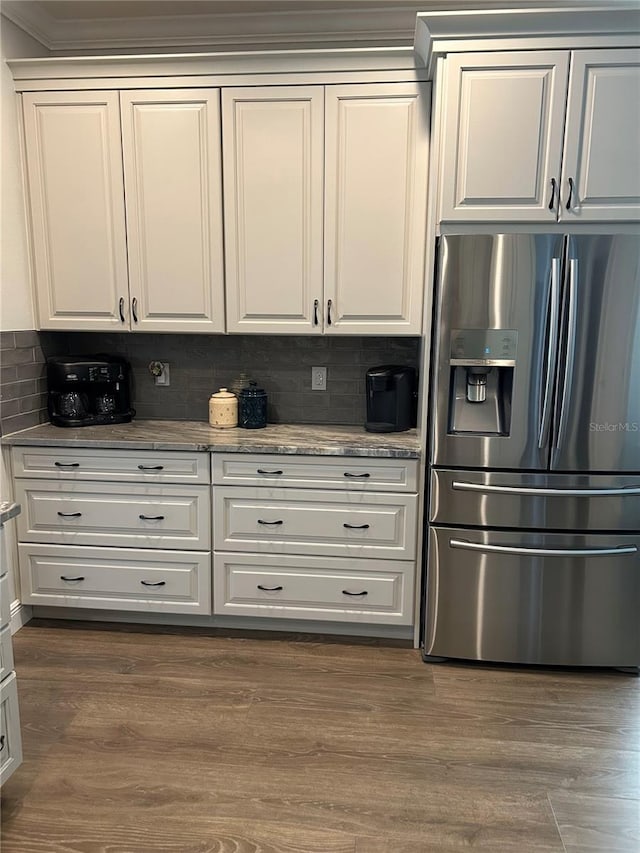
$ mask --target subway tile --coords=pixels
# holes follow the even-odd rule
[[[15,416],[2,419],[2,432],[4,436],[9,434],[15,432],[35,426],[41,423],[39,412],[29,412],[31,413],[21,414]]]
[[[17,381],[18,377],[18,367],[14,366],[9,367],[0,367],[0,385],[3,385],[8,382],[12,382]]]
[[[38,332],[34,330],[30,330],[26,331],[18,331],[14,332],[16,348],[39,347],[40,345]]]
[[[19,365],[15,368],[17,372],[17,379],[21,380],[36,379],[40,379],[46,377],[46,364],[42,363],[35,363]]]
[[[22,397],[19,401],[20,412],[23,413],[46,409],[47,405],[47,399],[45,394],[35,394]]]
[[[20,413],[20,400],[16,399],[10,400],[2,400],[0,403],[0,418],[3,419],[16,415]]]
[[[0,331],[0,350],[9,350],[15,348],[15,333],[12,331]]]
[[[9,366],[29,364],[34,362],[34,352],[33,348],[28,348],[24,349],[13,349],[3,351],[1,355],[1,362],[3,366],[7,367]]]
[[[26,380],[22,381],[12,382],[2,386],[2,399],[4,400],[19,399],[28,395],[35,394],[37,390],[36,380]]]

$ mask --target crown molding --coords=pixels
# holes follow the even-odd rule
[[[25,4],[17,0],[2,0],[2,14],[53,52],[205,47],[211,50],[223,50],[236,45],[259,48],[272,46],[323,47],[393,45],[411,45],[415,26],[415,15],[426,4],[414,2],[382,8],[278,12],[238,13],[141,17],[55,19],[44,8],[45,4]]]
[[[562,49],[600,47],[640,47],[640,15],[637,2],[606,3],[601,2],[552,8],[529,8],[505,10],[494,9],[481,11],[461,10],[450,12],[424,12],[417,15],[414,46],[418,62],[428,70],[428,76],[432,77],[437,57],[460,52],[541,49]]]

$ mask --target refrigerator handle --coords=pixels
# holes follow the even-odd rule
[[[524,486],[518,487],[467,482],[454,480],[451,487],[455,490],[496,494],[538,496],[548,497],[553,496],[587,497],[604,496],[640,496],[640,486],[601,488],[575,488],[533,487]]]
[[[574,365],[576,340],[577,309],[576,285],[578,270],[578,262],[575,257],[569,260],[568,291],[567,311],[568,315],[566,354],[565,360],[562,395],[560,404],[558,426],[554,446],[559,449],[564,438],[569,411],[569,403],[571,395],[574,370]]]
[[[634,545],[626,546],[617,546],[601,548],[586,548],[566,549],[544,548],[520,546],[503,546],[474,542],[467,540],[450,539],[449,544],[452,548],[493,553],[502,553],[514,555],[543,556],[559,556],[563,557],[570,556],[590,557],[634,554],[638,552],[638,547]]]
[[[555,375],[557,356],[560,279],[560,258],[553,258],[551,268],[551,285],[547,309],[548,323],[548,334],[546,368],[546,380],[541,412],[538,440],[538,446],[541,450],[548,442],[548,435],[551,421],[552,401],[552,394]]]

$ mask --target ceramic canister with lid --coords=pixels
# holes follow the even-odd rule
[[[209,402],[209,422],[212,427],[220,429],[231,428],[238,426],[238,400],[236,396],[225,388],[220,388],[219,392],[211,395]]]
[[[239,396],[239,426],[248,429],[264,428],[267,424],[267,395],[264,389],[258,387],[256,382],[252,381],[249,386],[242,389]]]

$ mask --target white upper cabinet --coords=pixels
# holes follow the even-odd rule
[[[427,194],[430,84],[401,83],[326,87],[325,164],[324,332],[371,334],[421,334]]]
[[[227,330],[284,333],[419,334],[421,329],[427,194],[429,85],[403,84],[229,89],[222,92]]]
[[[23,100],[27,173],[33,240],[33,261],[39,327],[45,329],[114,330],[128,325],[128,283],[118,93],[85,91],[80,93],[70,92],[25,94]]]
[[[636,49],[598,49],[592,50],[463,54],[446,59],[444,121],[441,145],[440,220],[445,221],[522,222],[637,221],[640,213],[640,158],[637,153],[640,136],[640,60]]]
[[[637,50],[606,50],[576,51],[572,58],[563,164],[563,202],[560,219],[568,221],[614,221],[637,220],[640,213],[640,56]]]
[[[225,251],[228,332],[308,333],[321,331],[322,291],[323,131],[324,87],[309,87],[265,87],[224,89],[222,93]]]
[[[556,221],[559,193],[560,167],[569,61],[567,51],[463,54],[449,57],[446,62],[445,100],[441,166],[440,219],[444,221]]]
[[[128,254],[132,328],[147,331],[224,332],[224,301],[219,89],[122,91],[120,95],[128,240]]]

